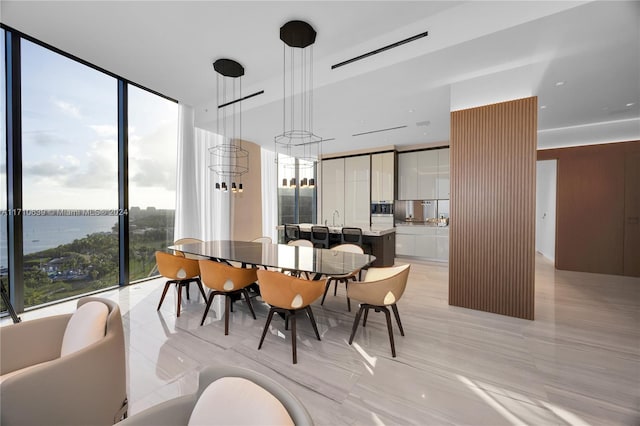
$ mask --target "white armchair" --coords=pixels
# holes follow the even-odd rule
[[[299,399],[283,386],[265,375],[240,367],[219,365],[205,368],[199,375],[199,386],[196,393],[172,399],[125,419],[117,426],[161,426],[224,425],[237,424],[262,426],[267,425],[290,425],[303,426],[314,425],[310,415]]]
[[[74,314],[60,315],[14,324],[0,328],[0,401],[0,425],[108,425],[116,423],[126,414],[127,407],[126,384],[126,371],[123,327],[119,307],[115,302],[97,297],[86,297],[78,301],[78,309]]]

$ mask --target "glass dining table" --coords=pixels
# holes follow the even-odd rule
[[[376,257],[371,255],[316,248],[267,243],[226,240],[198,242],[168,246],[169,249],[209,258],[214,260],[238,262],[247,265],[255,265],[294,271],[307,272],[315,279],[319,279],[323,276],[335,276],[349,274],[365,267],[374,262]]]

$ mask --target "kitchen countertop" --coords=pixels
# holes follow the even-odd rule
[[[364,236],[381,236],[396,232],[394,227],[383,226],[375,227],[376,226],[368,228],[360,227],[362,230]],[[297,224],[302,232],[311,232],[311,226],[325,226],[320,224],[316,225],[309,223],[301,223]],[[339,234],[343,231],[341,226],[328,226],[330,233]],[[276,229],[284,229],[284,225],[279,225]]]
[[[423,227],[444,228],[449,228],[449,225],[444,226],[440,226],[439,227],[437,223],[415,222],[399,222],[401,223],[396,222],[395,226],[398,227]]]

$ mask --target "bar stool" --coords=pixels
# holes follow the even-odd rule
[[[363,243],[363,236],[361,228],[349,227],[343,227],[341,235],[341,244],[354,244],[362,247]]]
[[[329,228],[326,226],[311,226],[311,240],[314,245],[314,247],[318,248],[322,248],[329,249]]]
[[[289,225],[285,224],[285,233],[284,237],[285,239],[285,243],[288,243],[289,241],[296,240],[300,239],[300,227],[297,225]]]

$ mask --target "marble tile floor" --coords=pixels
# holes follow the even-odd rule
[[[206,365],[224,363],[255,369],[281,382],[301,398],[318,425],[372,425],[409,424],[432,425],[491,425],[514,424],[547,425],[583,425],[640,424],[640,279],[554,270],[553,264],[539,255],[536,260],[536,321],[522,320],[448,305],[448,265],[413,261],[407,290],[398,304],[406,335],[402,337],[395,331],[397,358],[392,358],[383,314],[371,313],[366,328],[359,327],[353,346],[347,345],[355,312],[347,312],[343,285],[336,296],[328,295],[324,306],[312,305],[323,341],[317,341],[305,317],[298,320],[298,365],[291,364],[290,336],[281,319],[274,319],[261,351],[256,350],[268,308],[258,299],[253,299],[258,319],[253,320],[244,302],[237,302],[230,318],[230,334],[224,337],[224,322],[218,310],[211,310],[203,326],[199,326],[205,306],[194,286],[191,301],[183,300],[182,316],[176,318],[175,292],[169,293],[160,312],[156,311],[164,281],[157,279],[101,294],[120,303],[123,314],[127,352],[130,414],[196,389],[198,372]],[[72,311],[76,302],[67,302],[22,314],[23,320]]]

